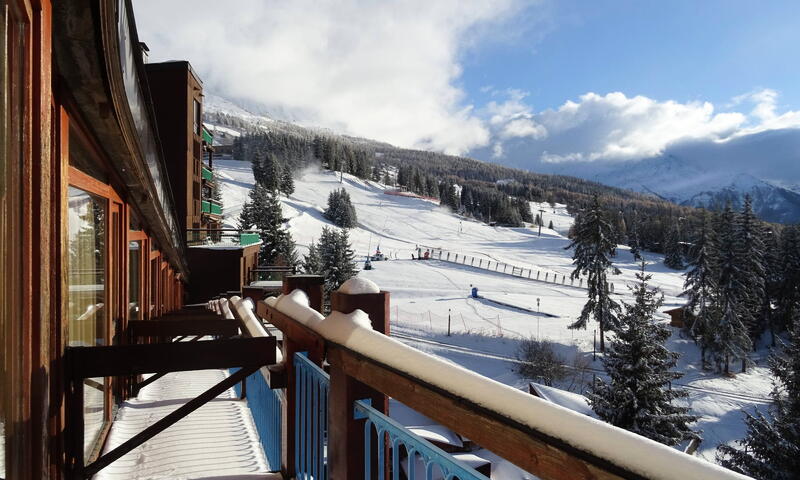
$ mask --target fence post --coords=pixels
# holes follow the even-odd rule
[[[536,279],[539,280],[540,276],[540,271],[537,270],[537,274]]]
[[[479,259],[479,266],[477,267],[481,268],[482,266],[482,259]]]
[[[290,294],[293,290],[298,289],[306,293],[309,299],[309,306],[313,309],[321,313],[323,304],[323,295],[324,277],[317,275],[286,275],[283,280],[282,294]]]
[[[331,479],[358,479],[364,477],[364,420],[353,420],[353,405],[355,400],[370,398],[373,407],[389,416],[388,397],[348,376],[333,363],[330,372],[331,378],[329,404],[330,415],[329,419],[329,440],[328,445],[330,462],[329,466]],[[386,335],[390,334],[390,293],[383,291],[378,293],[350,294],[335,291],[331,293],[332,310],[347,314],[359,309],[365,312],[370,318],[373,329]],[[377,452],[377,443],[373,442],[373,447]]]
[[[474,257],[472,257],[471,264],[471,266],[474,266]]]
[[[314,363],[321,365],[322,355],[321,346],[303,345],[285,335],[283,341],[283,354],[287,383],[285,390],[285,401],[282,411],[281,446],[281,472],[291,478],[295,475],[295,443],[296,393],[297,395],[293,361],[295,352],[308,351],[309,357]],[[282,293],[287,294],[297,289],[306,293],[309,299],[309,307],[321,313],[322,309],[324,277],[316,275],[288,275],[283,278]]]
[[[529,268],[528,278],[530,279],[531,277],[532,272]]]
[[[550,272],[546,272],[545,281],[546,282],[548,281],[549,273]]]
[[[450,259],[450,252],[447,253],[446,261],[449,261]]]
[[[454,263],[457,263],[458,259],[458,254],[456,254],[454,258]]]

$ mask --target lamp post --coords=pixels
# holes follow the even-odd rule
[[[536,302],[537,300],[537,336],[540,341],[540,317],[541,319],[540,312],[540,298],[537,297]]]
[[[539,210],[540,214],[539,219],[539,223],[538,236],[541,237],[541,230],[543,222],[543,218],[544,210],[540,208]]]

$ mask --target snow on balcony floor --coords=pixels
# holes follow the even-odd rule
[[[95,479],[252,479],[265,479],[280,478],[279,474],[269,474],[266,461],[250,411],[244,401],[238,400],[233,390],[229,390],[204,405],[99,472]],[[137,398],[125,402],[119,411],[106,443],[105,452],[109,451],[224,379],[229,374],[224,369],[171,373],[143,388]]]

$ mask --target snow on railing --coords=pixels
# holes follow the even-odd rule
[[[523,463],[529,471],[543,478],[589,478],[594,471],[606,472],[601,477],[670,479],[675,478],[747,478],[712,463],[699,459],[635,434],[548,402],[406,345],[392,338],[372,330],[370,318],[360,309],[348,314],[334,312],[325,318],[308,306],[308,296],[297,290],[265,303],[323,338],[326,343],[332,367],[336,366],[330,357],[332,349],[340,352],[339,361],[351,352],[355,354],[348,362],[358,366],[361,381],[395,375],[414,385],[414,394],[400,400],[446,426],[479,441],[468,433],[477,433],[482,426],[453,420],[452,413],[431,417],[431,409],[418,394],[423,391],[453,399],[455,405],[473,412],[480,412],[496,425],[501,425],[508,436],[484,431],[483,447],[500,454],[522,448],[526,452],[539,452],[543,458],[532,458],[530,453],[508,460]],[[382,371],[372,376],[367,370],[371,367]],[[529,443],[521,447],[517,444],[525,437]],[[572,472],[563,473],[564,468],[575,468]]]

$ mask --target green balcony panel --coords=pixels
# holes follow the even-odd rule
[[[246,246],[254,244],[260,242],[260,237],[258,233],[241,233],[240,238],[240,246]]]
[[[202,167],[201,174],[202,179],[209,181],[213,181],[213,176],[212,171],[205,167]]]
[[[210,203],[210,213],[216,215],[222,215],[222,207],[219,205],[215,203]]]
[[[202,138],[207,144],[212,145],[213,145],[213,137],[204,127],[202,130]]]
[[[201,204],[201,212],[204,213],[210,213],[211,204],[207,201],[202,201]]]

